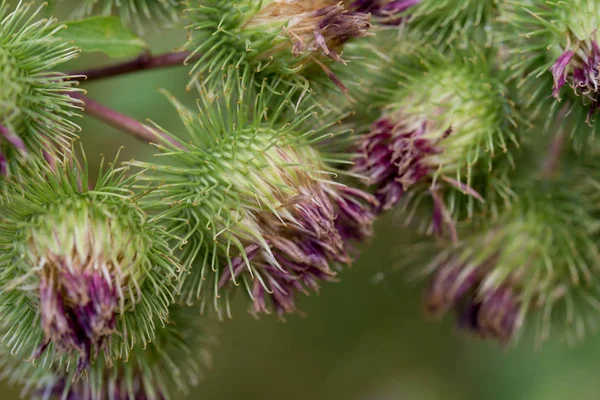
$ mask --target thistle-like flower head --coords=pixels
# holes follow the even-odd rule
[[[450,219],[440,190],[443,185],[453,187],[477,200],[482,200],[479,193],[473,188],[475,165],[483,165],[487,171],[496,153],[506,152],[508,147],[507,141],[515,139],[509,105],[502,82],[494,76],[494,71],[481,54],[470,58],[458,56],[450,61],[431,49],[426,51],[416,51],[397,60],[383,72],[396,87],[375,88],[382,94],[375,104],[365,105],[381,112],[373,123],[369,133],[359,136],[356,151],[354,171],[366,177],[368,186],[372,186],[381,206],[380,211],[391,209],[407,193],[416,193],[425,189],[432,194],[434,208],[434,228],[438,228]]]
[[[576,183],[565,181],[535,181],[532,188],[530,183],[517,189],[518,199],[497,219],[483,228],[465,236],[461,242],[444,250],[426,270],[434,273],[427,296],[427,307],[430,312],[440,315],[452,309],[456,311],[459,325],[482,337],[495,339],[507,344],[519,335],[526,320],[536,321],[540,341],[546,339],[552,325],[558,323],[570,333],[581,334],[587,324],[597,320],[596,299],[598,282],[592,271],[598,265],[598,231],[596,195],[587,197],[578,187],[582,181]]]
[[[213,295],[217,311],[222,312],[235,286],[242,286],[250,297],[255,312],[268,312],[273,309],[280,314],[294,312],[296,293],[318,289],[319,282],[335,280],[334,266],[350,263],[350,239],[363,239],[370,235],[375,199],[367,193],[335,182],[332,167],[327,165],[326,156],[315,147],[318,142],[333,137],[330,126],[322,125],[328,116],[315,120],[317,105],[308,106],[296,113],[289,100],[297,94],[287,86],[264,82],[256,88],[257,82],[234,78],[225,84],[224,98],[213,98],[202,92],[198,119],[182,105],[177,105],[192,138],[180,149],[163,148],[168,158],[167,165],[140,163],[136,165],[156,172],[143,174],[142,179],[161,183],[150,195],[157,207],[164,208],[163,214],[175,219],[174,233],[182,237],[183,261],[190,266],[191,274],[185,278],[182,289],[183,299],[190,304],[199,298],[205,307]],[[272,109],[267,108],[273,104],[280,104]]]
[[[164,321],[164,326],[158,326],[153,342],[146,346],[139,343],[135,344],[127,359],[117,360],[109,367],[101,360],[91,366],[89,373],[81,378],[74,369],[67,370],[64,365],[54,365],[49,369],[42,366],[20,361],[17,355],[4,354],[1,364],[3,372],[13,384],[17,384],[23,387],[23,392],[30,398],[42,400],[57,399],[77,400],[120,399],[153,400],[167,400],[185,397],[189,392],[190,387],[197,385],[201,381],[205,369],[211,365],[211,351],[217,340],[218,330],[213,321],[199,318],[196,310],[172,306],[169,311],[169,319]],[[157,318],[154,323],[160,323]]]
[[[63,28],[53,19],[37,19],[41,8],[32,11],[32,5],[19,2],[13,10],[6,1],[2,0],[0,4],[0,88],[0,167],[0,174],[7,175],[12,148],[24,155],[31,151],[37,151],[42,148],[49,149],[53,147],[62,148],[68,147],[71,139],[78,128],[68,117],[72,116],[77,104],[66,93],[74,90],[74,83],[69,78],[54,71],[56,66],[77,56],[79,51],[69,43],[54,36],[56,32]]]
[[[221,74],[224,69],[231,65],[244,68],[248,67],[254,72],[265,71],[284,75],[292,79],[296,73],[307,75],[314,66],[325,71],[334,82],[343,87],[326,65],[327,60],[344,63],[341,53],[344,43],[352,39],[365,36],[370,26],[370,14],[348,11],[339,0],[253,0],[249,1],[229,0],[210,0],[208,1],[189,1],[187,13],[190,37],[186,47],[195,54],[201,54],[192,71],[192,83],[210,81]]]
[[[525,104],[535,107],[536,112],[540,112],[548,103],[548,99],[552,96],[558,101],[565,97],[571,102],[578,105],[572,109],[577,111],[582,103],[587,109],[587,117],[580,118],[580,113],[576,112],[575,117],[590,121],[599,106],[600,92],[598,79],[600,58],[598,26],[600,15],[600,4],[592,0],[577,0],[568,2],[535,0],[527,3],[508,1],[504,9],[502,20],[513,27],[507,36],[511,57],[507,58],[514,72],[512,77],[520,83]]]
[[[122,20],[127,23],[133,23],[138,31],[143,31],[144,26],[147,22],[160,23],[166,23],[175,21],[178,17],[180,6],[180,2],[176,0],[84,0],[75,10],[74,14],[78,17],[82,17],[97,12],[107,15],[112,14],[116,9]]]
[[[146,343],[152,339],[156,321],[167,319],[167,307],[172,301],[172,280],[178,265],[171,257],[166,241],[169,235],[157,225],[148,221],[128,186],[124,171],[111,168],[101,176],[93,188],[88,189],[87,171],[66,162],[52,169],[44,164],[34,165],[32,161],[19,177],[6,184],[0,218],[2,228],[0,232],[0,282],[2,289],[0,296],[2,326],[8,330],[3,341],[14,350],[24,348],[28,356],[50,364],[55,360],[77,365],[77,371],[83,371],[101,352],[107,360],[126,355],[133,343]]]

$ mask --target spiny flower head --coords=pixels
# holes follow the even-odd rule
[[[199,383],[203,376],[204,370],[211,365],[211,351],[216,342],[218,332],[214,322],[197,316],[197,311],[173,306],[169,309],[169,318],[157,330],[155,339],[146,346],[139,343],[135,345],[126,359],[116,360],[110,368],[102,361],[94,363],[86,376],[79,377],[74,369],[67,370],[64,366],[54,365],[49,369],[19,360],[19,354],[15,355],[5,354],[2,363],[3,374],[7,376],[9,382],[23,387],[22,392],[30,398],[42,400],[58,399],[77,400],[101,400],[105,399],[118,400],[132,399],[141,400],[167,400],[179,398],[189,395],[189,389]]]
[[[370,27],[369,14],[348,11],[339,0],[208,0],[208,1],[188,1],[187,17],[189,21],[189,39],[186,47],[195,54],[201,54],[192,71],[192,83],[203,83],[218,78],[224,69],[231,65],[242,68],[249,68],[254,72],[265,71],[284,75],[291,79],[298,73],[308,76],[313,68],[322,69],[338,86],[343,87],[327,66],[328,60],[335,62],[346,63],[341,54],[344,43],[352,39],[365,36]]]
[[[439,190],[444,186],[453,187],[475,199],[481,201],[481,196],[473,187],[475,165],[483,165],[483,169],[489,169],[496,154],[506,152],[510,141],[515,141],[514,127],[515,123],[502,81],[496,76],[493,68],[481,53],[468,58],[457,55],[450,60],[430,49],[425,51],[416,50],[395,60],[391,65],[383,68],[393,86],[368,89],[379,92],[379,99],[364,107],[372,107],[379,116],[372,122],[369,132],[358,137],[353,171],[367,178],[367,184],[373,188],[380,203],[380,212],[392,209],[406,194],[421,192],[423,188],[432,195],[434,210],[434,228],[438,230],[450,220],[449,211],[444,203],[444,196]]]
[[[512,64],[514,79],[520,82],[525,103],[535,108],[538,113],[548,104],[546,100],[552,97],[559,101],[565,94],[572,103],[583,103],[589,109],[586,120],[590,121],[599,107],[600,83],[598,78],[600,58],[598,24],[600,17],[600,4],[592,0],[577,0],[568,2],[535,0],[525,3],[513,1],[508,1],[504,9],[502,20],[512,26],[507,38],[511,56],[506,60]]]
[[[74,90],[75,82],[69,81],[69,77],[55,72],[54,68],[62,63],[75,58],[79,51],[69,43],[54,36],[56,32],[65,27],[56,24],[56,19],[36,19],[43,6],[32,11],[32,5],[19,2],[13,11],[6,1],[2,0],[0,4],[0,88],[0,168],[0,174],[7,175],[13,148],[24,155],[33,150],[69,147],[68,146],[78,127],[67,118],[74,115],[75,103],[66,93]]]
[[[319,282],[335,280],[336,273],[332,266],[350,263],[350,239],[363,239],[370,235],[376,200],[368,194],[334,181],[333,169],[325,161],[328,157],[314,146],[323,139],[334,140],[330,124],[322,125],[329,118],[326,113],[320,120],[316,104],[296,109],[289,103],[295,90],[284,84],[262,82],[259,86],[252,80],[234,78],[225,83],[224,98],[214,98],[203,92],[199,101],[200,112],[197,118],[179,103],[178,107],[192,139],[179,149],[162,148],[168,158],[166,165],[143,163],[135,164],[155,172],[142,174],[141,179],[159,184],[149,197],[165,216],[175,218],[173,232],[181,237],[182,259],[191,269],[182,286],[183,300],[191,304],[199,298],[204,308],[213,299],[218,313],[228,310],[230,296],[236,286],[242,286],[251,299],[253,312],[269,312],[273,310],[280,314],[294,312],[296,293],[318,289]]]
[[[598,262],[598,205],[593,202],[598,196],[587,196],[578,188],[579,182],[567,182],[564,177],[555,181],[534,180],[533,187],[527,184],[517,189],[518,199],[496,220],[486,226],[467,235],[459,243],[444,250],[425,270],[433,275],[427,297],[427,308],[432,314],[441,315],[451,310],[456,310],[459,326],[475,333],[479,336],[509,343],[519,334],[527,318],[537,322],[540,340],[546,339],[551,326],[558,321],[566,330],[582,331],[587,322],[594,319],[598,283],[593,272]]]
[[[152,340],[156,321],[167,319],[167,306],[172,302],[172,280],[179,265],[172,258],[166,242],[168,235],[158,225],[148,222],[145,214],[139,207],[122,170],[111,168],[100,176],[95,186],[88,190],[87,171],[71,162],[58,163],[53,170],[45,164],[31,161],[20,176],[6,184],[0,214],[0,248],[2,252],[0,259],[0,312],[3,327],[8,329],[3,341],[14,350],[24,348],[28,356],[50,364],[55,361],[76,365],[79,373],[102,353],[107,361],[127,354],[132,345]]]
[[[109,15],[117,10],[122,20],[127,23],[134,23],[136,27],[139,31],[143,31],[144,23],[149,21],[156,22],[170,22],[175,21],[178,17],[180,2],[176,0],[84,0],[75,11],[75,15],[79,17],[90,15],[97,11],[101,12],[102,14]]]

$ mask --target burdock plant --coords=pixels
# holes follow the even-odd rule
[[[28,357],[48,365],[55,363],[72,364],[71,369],[82,372],[102,354],[107,362],[120,357],[125,357],[135,343],[147,343],[153,339],[157,323],[167,319],[169,304],[173,302],[171,281],[179,267],[166,242],[167,234],[160,226],[149,221],[132,193],[123,169],[111,167],[99,176],[95,184],[90,186],[86,169],[67,160],[50,167],[44,161],[29,165],[18,178],[6,183],[0,216],[2,223],[0,239],[0,281],[3,288],[0,297],[4,343],[14,351],[24,352]]]
[[[427,309],[436,316],[452,310],[456,313],[459,326],[484,338],[489,337],[506,344],[523,334],[523,325],[530,325],[536,329],[538,341],[548,340],[550,329],[559,327],[572,339],[581,338],[586,331],[595,328],[597,321],[595,297],[598,289],[598,279],[594,271],[598,255],[598,193],[596,163],[588,159],[577,168],[545,164],[535,178],[524,180],[516,174],[514,187],[516,199],[498,218],[478,224],[465,223],[468,228],[458,244],[444,247],[423,272],[433,274],[426,300]],[[548,176],[548,167],[558,169]]]
[[[165,400],[178,398],[189,393],[190,388],[197,385],[212,362],[211,349],[216,345],[218,330],[214,323],[198,318],[193,310],[174,306],[169,309],[169,319],[156,332],[154,340],[147,346],[140,343],[136,344],[127,357],[111,363],[111,368],[106,368],[103,362],[94,364],[86,376],[80,378],[75,369],[67,369],[57,364],[48,369],[43,366],[20,362],[14,357],[3,361],[4,371],[12,381],[17,382],[23,386],[23,394],[35,399],[62,398],[83,400],[106,399],[130,399]]]
[[[197,382],[213,340],[212,315],[233,317],[236,294],[252,314],[272,313],[286,319],[303,310],[299,295],[314,293],[341,279],[370,240],[377,240],[376,220],[384,214],[410,234],[398,239],[399,262],[430,282],[425,297],[426,311],[438,316],[455,313],[459,327],[507,346],[531,330],[544,340],[554,325],[577,339],[597,324],[600,307],[598,245],[597,125],[600,48],[598,41],[599,7],[595,1],[497,0],[188,0],[87,0],[65,14],[77,19],[58,21],[36,4],[0,2],[0,376],[24,387],[25,396],[44,399],[131,400],[180,398]],[[173,82],[183,82],[197,103],[167,93],[169,110],[184,126],[145,124],[86,96],[86,82],[176,65],[189,67],[173,73]],[[92,178],[83,151],[73,151],[77,111],[155,146],[156,155],[122,162],[116,160]],[[110,102],[129,103],[131,90],[161,85],[141,79],[139,85],[110,94]],[[170,38],[162,28],[178,28],[180,42],[169,43],[176,51],[152,54]],[[81,53],[89,69],[77,71],[71,61]],[[87,57],[93,51],[112,58],[133,57],[104,64],[101,56]],[[139,36],[159,32],[159,44]],[[390,268],[376,264],[374,272]]]
[[[348,41],[366,36],[370,27],[370,13],[350,12],[339,0],[316,0],[306,1],[280,0],[224,1],[218,0],[202,1],[192,0],[187,2],[186,16],[189,21],[189,39],[186,45],[187,49],[200,55],[191,72],[192,83],[210,82],[231,65],[256,72],[271,72],[291,78],[300,77],[311,79],[315,71],[324,71],[341,89],[345,88],[328,66],[331,62],[346,63],[343,54],[343,46]]]
[[[336,180],[335,163],[343,163],[344,159],[336,160],[319,147],[336,137],[335,116],[315,103],[298,109],[290,100],[295,97],[295,89],[280,82],[255,81],[253,77],[240,76],[233,69],[224,77],[222,97],[213,98],[203,91],[200,95],[198,116],[179,103],[175,103],[187,129],[186,135],[178,134],[181,145],[162,145],[163,163],[136,162],[136,166],[149,170],[139,177],[151,185],[147,207],[156,207],[162,216],[174,219],[172,230],[183,239],[176,245],[182,249],[187,270],[181,284],[182,299],[189,304],[199,301],[203,309],[212,303],[219,314],[230,313],[229,301],[237,285],[251,300],[254,313],[277,311],[279,315],[296,311],[296,294],[316,290],[322,282],[336,280],[336,267],[351,263],[351,241],[370,236],[377,201],[373,196]],[[269,104],[279,104],[270,110]]]
[[[476,204],[485,202],[481,194],[490,190],[502,191],[502,180],[497,178],[480,179],[479,171],[484,170],[488,174],[494,167],[497,158],[509,157],[508,150],[518,144],[516,132],[517,118],[511,110],[513,106],[508,96],[508,90],[495,67],[488,62],[483,51],[477,53],[477,45],[473,44],[473,54],[468,57],[458,50],[451,58],[432,48],[412,48],[394,57],[388,62],[381,60],[385,77],[366,89],[368,94],[362,96],[368,103],[361,106],[370,111],[361,115],[366,131],[356,139],[353,171],[366,178],[366,182],[379,201],[379,212],[390,210],[403,200],[419,203],[425,194],[431,197],[433,209],[432,229],[438,232],[446,230],[455,238],[454,214],[460,213],[461,203],[465,204],[467,214],[474,215]],[[468,197],[462,202],[459,197]]]
[[[54,148],[67,148],[78,127],[68,117],[73,116],[78,104],[66,93],[74,91],[74,81],[70,81],[68,76],[59,73],[54,69],[59,65],[78,56],[79,50],[70,43],[56,36],[57,32],[65,28],[53,18],[43,19],[39,16],[42,6],[32,11],[33,5],[20,3],[13,9],[3,0],[0,4],[0,88],[0,168],[0,174],[7,175],[9,171],[9,160],[14,159],[15,150],[23,156],[43,148],[50,152]]]
[[[549,108],[556,116],[565,105],[568,109],[567,126],[571,126],[571,135],[578,137],[576,142],[580,147],[583,143],[594,140],[589,133],[594,123],[598,107],[598,64],[600,60],[600,53],[598,45],[598,25],[597,21],[600,16],[600,6],[596,1],[579,0],[571,2],[560,2],[530,1],[525,3],[508,1],[502,12],[502,20],[507,26],[505,34],[506,41],[511,44],[508,51],[513,55],[506,61],[512,63],[513,78],[520,85],[522,101],[536,114],[545,113]]]

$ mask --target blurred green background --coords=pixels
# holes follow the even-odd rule
[[[302,298],[299,305],[306,315],[289,317],[285,323],[274,317],[263,317],[257,320],[245,313],[245,304],[237,303],[233,319],[222,324],[222,336],[214,354],[214,361],[202,384],[190,395],[190,399],[333,400],[450,400],[454,399],[523,400],[596,399],[600,397],[600,338],[590,335],[585,342],[573,348],[561,342],[550,342],[537,352],[529,342],[505,349],[493,343],[485,343],[457,334],[450,317],[442,323],[427,321],[421,309],[422,287],[408,282],[404,272],[391,273],[396,259],[403,257],[401,237],[407,234],[391,216],[378,224],[374,240],[351,270],[344,272],[340,283],[323,285],[320,295]],[[186,68],[160,70],[82,84],[91,97],[118,110],[141,120],[150,119],[170,130],[182,129],[177,116],[164,97],[155,90],[163,87],[193,107],[195,94],[185,91]],[[119,147],[124,146],[122,159],[151,157],[153,148],[85,117],[81,122],[83,143],[92,166],[97,165],[101,153],[112,159]],[[147,36],[155,52],[169,51],[184,41],[184,31],[172,30]],[[85,55],[64,68],[70,70],[116,62],[101,55]],[[0,399],[18,399],[18,389],[0,387]],[[69,3],[61,3],[55,13],[62,16],[69,8]],[[373,279],[385,273],[384,279]]]

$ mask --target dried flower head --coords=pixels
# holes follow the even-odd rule
[[[127,23],[133,23],[138,31],[143,31],[148,22],[155,23],[166,23],[174,21],[178,19],[180,8],[180,2],[176,0],[85,0],[80,2],[80,5],[75,9],[74,14],[77,18],[98,13],[109,15],[117,10],[122,20]]]
[[[74,58],[78,55],[78,49],[53,35],[64,27],[56,24],[56,19],[37,19],[42,7],[32,11],[32,5],[19,2],[12,12],[8,3],[3,0],[0,3],[0,89],[0,158],[0,175],[7,175],[12,153],[16,150],[22,155],[44,148],[67,148],[78,127],[67,118],[73,116],[76,103],[66,93],[74,90],[75,83],[65,76],[54,71],[55,66]]]
[[[109,368],[102,359],[92,365],[88,374],[80,378],[74,369],[67,370],[64,365],[55,365],[48,369],[33,364],[20,361],[18,355],[5,354],[0,364],[9,381],[23,387],[22,393],[33,399],[46,400],[54,399],[81,400],[125,399],[148,400],[168,400],[189,396],[189,388],[198,384],[203,378],[204,370],[211,365],[211,351],[216,343],[218,331],[213,321],[198,318],[196,310],[172,306],[169,311],[169,318],[164,322],[165,326],[158,326],[154,340],[147,346],[137,343],[132,349],[127,359],[116,360]],[[155,323],[161,323],[156,318]]]
[[[344,43],[352,39],[366,36],[370,26],[370,14],[348,11],[339,0],[253,0],[249,1],[229,0],[196,1],[187,2],[188,7],[186,15],[189,20],[189,39],[186,47],[195,54],[202,54],[192,69],[191,84],[209,82],[220,75],[224,69],[232,65],[243,68],[249,67],[252,72],[273,72],[292,78],[299,73],[306,76],[316,67],[323,70],[335,83],[344,88],[341,83],[326,65],[328,60],[335,62],[346,63],[341,54]]]
[[[459,243],[442,251],[426,270],[433,275],[427,295],[427,309],[437,316],[452,310],[456,310],[459,326],[475,333],[484,338],[491,338],[506,344],[513,341],[520,333],[526,319],[537,322],[540,341],[546,339],[552,324],[559,322],[563,329],[570,330],[574,327],[578,335],[590,321],[597,320],[594,296],[598,283],[592,271],[597,267],[598,253],[597,237],[599,226],[595,217],[598,207],[592,200],[599,195],[586,198],[578,186],[581,182],[567,182],[564,177],[556,181],[535,181],[517,188],[519,198],[497,219],[483,228],[465,236]]]
[[[290,102],[296,91],[282,84],[263,82],[258,88],[253,80],[240,82],[234,73],[229,73],[231,79],[225,83],[224,98],[214,98],[201,92],[199,117],[177,103],[191,139],[180,149],[160,147],[168,158],[165,165],[139,162],[135,164],[153,172],[145,174],[140,179],[161,184],[149,196],[165,216],[174,218],[173,232],[181,237],[182,259],[191,269],[181,288],[183,300],[191,304],[199,299],[203,308],[213,300],[218,312],[229,311],[230,296],[236,286],[242,286],[251,300],[254,312],[269,312],[274,309],[279,314],[294,312],[296,293],[317,289],[321,281],[334,281],[336,273],[332,266],[351,262],[349,240],[369,237],[374,216],[372,210],[377,202],[371,195],[334,181],[333,169],[324,161],[328,157],[315,147],[319,141],[333,136],[329,124],[320,127],[306,126],[309,119],[317,125],[329,119],[327,115],[317,116],[316,104],[300,107],[297,113]],[[278,102],[273,110],[267,107]]]
[[[134,343],[145,343],[152,340],[156,321],[167,319],[167,306],[173,301],[171,280],[179,266],[171,257],[166,241],[169,235],[153,222],[149,222],[137,203],[122,170],[111,168],[102,175],[92,189],[88,189],[87,171],[70,162],[58,163],[53,170],[44,164],[31,161],[19,177],[7,183],[4,189],[3,206],[0,211],[0,247],[2,254],[0,261],[0,313],[3,327],[7,330],[4,341],[14,351],[21,349],[34,359],[42,359],[48,365],[57,360],[69,364],[76,364],[78,372],[84,371],[101,352],[106,360],[125,356]]]
[[[354,171],[366,177],[380,203],[380,212],[391,209],[408,193],[429,192],[432,196],[434,212],[433,228],[439,231],[443,225],[448,225],[453,236],[454,230],[449,210],[444,203],[443,187],[453,187],[470,196],[472,200],[483,201],[473,184],[477,164],[489,169],[496,154],[508,152],[508,140],[515,140],[513,115],[507,114],[510,108],[502,81],[495,76],[495,71],[481,54],[469,58],[458,55],[449,60],[429,49],[402,56],[382,71],[396,87],[373,88],[381,94],[379,99],[365,106],[381,110],[380,114],[370,127],[370,132],[359,137],[356,150]],[[472,214],[472,202],[469,206]]]

